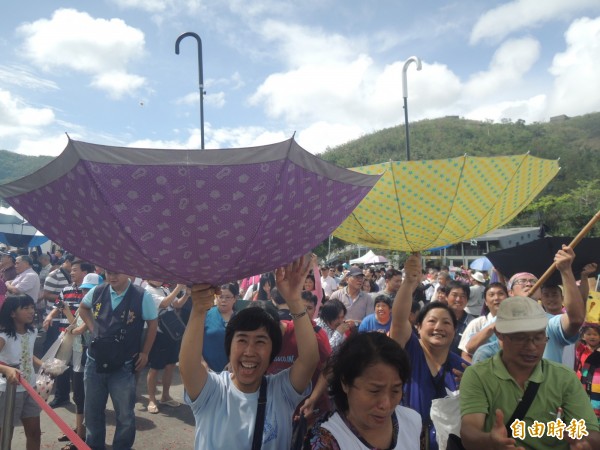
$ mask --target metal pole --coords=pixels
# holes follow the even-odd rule
[[[201,39],[197,33],[191,32],[186,32],[179,36],[176,41],[175,46],[175,52],[178,56],[180,52],[179,47],[180,43],[184,38],[190,36],[196,39],[197,43],[198,51],[199,83],[200,99],[200,121],[201,143],[201,149],[204,149],[204,122],[203,99],[205,93],[203,85],[203,73],[202,50],[202,44]]]
[[[17,385],[10,383],[7,380],[5,395],[5,406],[4,417],[2,425],[0,446],[0,450],[10,450],[12,434],[14,410]]]
[[[418,71],[422,70],[422,64],[420,59],[415,56],[411,56],[405,61],[403,68],[402,80],[403,94],[404,105],[405,119],[406,143],[406,147],[407,161],[410,161],[410,151],[409,132],[408,111],[407,100],[408,96],[407,89],[407,71],[410,64],[414,62]]]

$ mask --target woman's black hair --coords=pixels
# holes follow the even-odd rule
[[[228,283],[221,285],[221,290],[225,289],[230,291],[236,299],[238,298],[239,294],[239,286],[237,282],[230,282],[232,283]]]
[[[379,303],[385,303],[391,310],[392,306],[392,299],[388,296],[384,294],[380,294],[375,297],[373,305],[375,306]]]
[[[421,325],[426,315],[432,310],[437,308],[446,310],[450,315],[455,331],[457,327],[457,320],[456,316],[454,312],[447,304],[441,302],[435,301],[430,302],[420,310],[417,316],[415,321],[416,325]]]
[[[235,332],[240,331],[255,331],[264,326],[272,342],[272,348],[270,358],[271,363],[281,350],[282,342],[282,333],[279,324],[277,309],[271,302],[253,301],[250,306],[240,311],[232,317],[227,325],[225,332],[225,352],[228,359],[230,356],[231,350],[231,346]],[[274,315],[266,310],[270,307],[275,310]]]
[[[6,333],[10,337],[16,338],[16,330],[12,314],[15,311],[20,308],[24,308],[32,305],[35,306],[34,300],[28,294],[12,294],[7,296],[0,310],[0,330]],[[34,331],[34,327],[33,324],[25,324],[25,329],[28,331]]]
[[[330,391],[337,409],[344,412],[348,411],[348,397],[342,386],[352,386],[356,378],[360,377],[367,368],[378,363],[384,363],[396,368],[404,386],[409,382],[411,371],[409,358],[406,353],[397,342],[382,333],[376,332],[354,334],[344,341],[331,358],[327,369],[331,371],[329,376],[330,384]]]
[[[342,311],[344,312],[344,317],[347,313],[347,310],[344,304],[340,301],[336,299],[332,299],[322,304],[322,305],[319,311],[319,316],[326,324],[330,324],[332,322],[337,319]]]
[[[309,274],[305,277],[308,279],[311,279],[313,283],[313,289],[316,288],[316,283],[315,278],[313,274]],[[303,289],[304,291],[304,286]]]
[[[310,291],[303,291],[302,290],[301,295],[302,300],[304,300],[312,302],[315,307],[317,306],[318,300],[317,296]]]
[[[271,290],[275,285],[275,280],[273,272],[267,272],[269,273],[262,274],[260,278],[259,283],[256,300],[268,300],[270,292],[266,292],[264,288],[265,283],[268,282]]]

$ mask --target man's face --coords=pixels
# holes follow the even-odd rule
[[[444,275],[441,274],[437,276],[437,281],[441,286],[445,286],[447,284],[448,278]]]
[[[11,256],[7,255],[2,255],[0,262],[1,263],[3,267],[9,267],[13,265],[13,261]]]
[[[81,270],[81,266],[79,264],[75,264],[71,266],[71,270],[70,273],[72,282],[76,284],[78,286],[82,284],[83,280],[83,279],[87,273]]]
[[[334,268],[330,268],[329,271],[329,275],[332,277],[334,277],[336,272],[336,269]]]
[[[238,389],[245,393],[252,393],[257,391],[260,385],[263,376],[270,364],[270,357],[272,349],[272,342],[265,328],[263,327],[252,331],[236,331],[232,339],[230,355],[229,359],[233,382]]]
[[[533,286],[537,281],[536,277],[532,275],[524,275],[524,276],[517,278],[513,283],[510,291],[509,292],[510,296],[523,296],[527,297]]]
[[[468,297],[464,290],[460,288],[453,288],[447,296],[447,299],[449,307],[454,310],[457,316],[461,316],[466,306],[468,301]]]
[[[537,331],[506,334],[497,333],[498,338],[502,341],[503,354],[502,359],[510,374],[510,366],[523,370],[532,370],[540,361],[544,352],[547,340],[545,329]]]
[[[370,271],[368,269],[364,269],[363,272],[364,275],[366,280],[371,280],[372,275]]]
[[[507,296],[503,289],[499,287],[492,287],[487,290],[486,295],[485,301],[488,308],[494,317],[496,315],[500,305],[503,300],[507,298]]]
[[[394,292],[394,293],[398,291],[402,283],[402,275],[399,274],[394,276],[390,279],[386,281],[386,290],[389,292]]]
[[[17,274],[20,274],[30,267],[29,266],[29,265],[19,257],[17,257],[15,263],[15,269]]]
[[[563,297],[561,289],[557,285],[552,287],[546,287],[542,288],[541,292],[541,296],[542,304],[547,312],[554,315],[561,314],[563,305]]]
[[[307,315],[309,316],[312,321],[313,319],[316,308],[313,302],[312,301],[303,299],[303,303],[307,311]]]
[[[116,292],[121,292],[125,290],[129,283],[129,276],[118,272],[106,271],[106,280],[110,285]]]
[[[357,275],[348,277],[347,282],[348,282],[348,286],[355,290],[361,290],[363,282],[364,282],[364,275],[360,274],[362,275]]]

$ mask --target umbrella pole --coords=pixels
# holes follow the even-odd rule
[[[404,105],[405,121],[406,141],[406,147],[407,161],[410,161],[409,131],[408,112],[407,100],[408,96],[407,89],[407,69],[411,63],[416,63],[416,70],[422,70],[422,65],[421,60],[415,56],[410,56],[406,61],[403,67],[402,80],[403,95]]]
[[[573,249],[577,246],[584,237],[590,232],[593,227],[600,219],[600,211],[598,211],[573,239],[568,246]],[[538,280],[532,288],[529,293],[530,297],[547,281],[556,269],[556,264],[552,262],[552,264],[542,276]]]
[[[201,145],[201,149],[204,149],[204,121],[203,98],[205,93],[203,83],[203,72],[202,49],[202,43],[201,39],[197,33],[191,32],[186,32],[179,36],[176,41],[175,48],[175,52],[178,56],[180,53],[179,46],[180,48],[180,42],[186,37],[190,36],[196,39],[197,43],[198,51],[199,83],[200,97],[200,123]]]

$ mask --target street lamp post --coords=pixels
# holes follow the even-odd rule
[[[408,96],[407,89],[407,70],[410,64],[414,62],[416,65],[416,69],[420,71],[422,68],[421,60],[415,56],[410,56],[406,61],[403,66],[402,83],[403,92],[404,108],[405,118],[406,140],[406,147],[407,161],[411,160],[410,159],[410,153],[409,132],[408,113],[407,100]]]
[[[199,81],[200,101],[200,122],[201,144],[201,149],[204,149],[204,122],[203,99],[205,93],[203,83],[203,73],[202,50],[202,43],[201,39],[197,33],[191,32],[186,32],[179,36],[176,41],[175,46],[175,52],[178,56],[180,52],[179,47],[180,43],[183,39],[189,36],[195,38],[197,42],[198,52]]]

